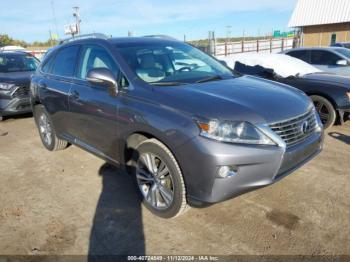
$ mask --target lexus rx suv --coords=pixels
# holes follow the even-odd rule
[[[29,96],[30,77],[35,71],[40,61],[30,54],[22,51],[0,51],[0,121],[6,116],[31,112]]]
[[[109,38],[98,36],[91,36],[62,43],[48,54],[32,78],[31,87],[31,101],[35,119],[43,145],[50,151],[66,148],[68,144],[74,144],[100,157],[108,162],[125,168],[134,178],[136,187],[145,206],[157,215],[166,218],[174,217],[184,212],[188,206],[202,206],[223,201],[248,191],[266,186],[278,181],[314,157],[321,151],[323,142],[323,128],[312,102],[303,92],[286,85],[250,76],[238,76],[215,59],[188,44],[167,38],[152,37]]]

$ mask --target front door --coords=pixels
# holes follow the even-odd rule
[[[338,62],[344,59],[340,56],[332,52],[324,50],[312,50],[311,53],[311,64],[323,71],[341,75],[349,75],[350,71],[350,67],[347,65],[339,65]]]
[[[76,73],[76,77],[72,83],[69,99],[69,105],[72,122],[74,122],[74,129],[72,133],[75,142],[98,154],[102,154],[108,158],[114,158],[117,151],[117,108],[119,97],[110,95],[107,87],[102,86],[90,83],[86,79],[87,74],[91,69],[98,68],[107,68],[113,72],[116,78],[119,71],[112,57],[104,47],[97,45],[88,45],[83,47],[78,65],[78,69]]]

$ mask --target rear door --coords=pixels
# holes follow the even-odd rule
[[[77,60],[80,48],[80,45],[70,45],[59,50],[42,66],[42,76],[37,83],[40,87],[40,98],[46,109],[50,114],[54,124],[57,134],[63,134],[69,132],[68,109],[68,97],[71,86],[72,77],[74,76]]]
[[[86,80],[87,73],[92,69],[97,68],[109,68],[117,79],[119,72],[118,68],[112,56],[105,47],[95,44],[90,45],[84,45],[82,48],[76,74],[71,87],[69,98],[69,106],[72,124],[72,131],[71,133],[74,137],[75,142],[98,154],[103,153],[104,156],[111,157],[116,153],[117,135],[117,127],[116,122],[118,97],[109,95],[108,88],[98,85],[92,84]]]

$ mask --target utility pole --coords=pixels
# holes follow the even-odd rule
[[[79,7],[77,6],[75,7],[73,7],[73,17],[75,17],[76,21],[76,33],[78,36],[81,32],[80,25],[81,21],[79,11]]]
[[[231,32],[232,26],[228,25],[226,27],[226,42],[228,43],[230,40],[231,36]]]
[[[54,29],[56,37],[58,38],[58,31],[57,22],[56,15],[55,11],[54,0],[51,1],[51,6],[53,18],[54,25]],[[52,38],[51,36],[50,34],[50,38]]]

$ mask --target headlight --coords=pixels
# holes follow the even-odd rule
[[[272,140],[255,126],[248,122],[239,121],[235,122],[225,121],[212,120],[206,123],[204,122],[197,122],[200,129],[200,135],[204,137],[224,142],[237,143],[251,144],[272,145],[277,145]]]
[[[348,92],[346,93],[348,100],[350,100],[350,92]]]
[[[7,91],[11,89],[14,85],[15,84],[5,83],[0,83],[0,90],[4,90]]]

